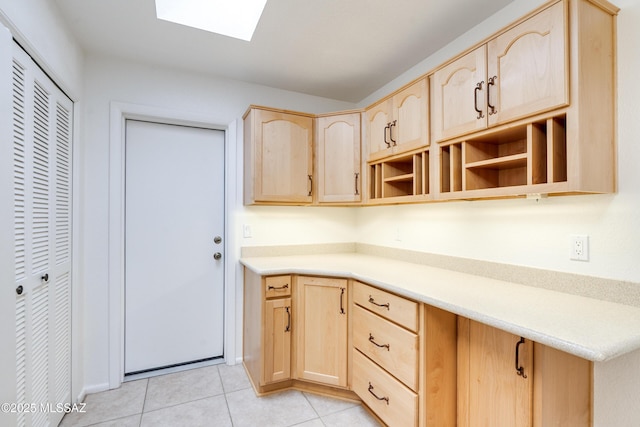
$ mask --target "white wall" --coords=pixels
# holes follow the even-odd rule
[[[84,184],[82,199],[84,266],[85,300],[83,317],[87,327],[84,339],[86,371],[85,383],[91,390],[104,388],[109,378],[109,307],[105,303],[109,296],[108,278],[109,232],[109,114],[111,102],[141,105],[165,110],[178,116],[188,112],[207,117],[210,123],[237,128],[238,121],[251,103],[314,113],[352,108],[354,105],[235,81],[225,80],[168,69],[162,69],[88,54],[85,69],[83,132],[84,155],[81,172]],[[238,247],[242,244],[283,244],[346,241],[354,241],[355,215],[354,211],[298,208],[243,207],[240,194],[242,182],[229,182],[232,191],[236,192],[236,205],[232,207],[232,224],[251,224],[254,238],[232,242],[232,246]],[[241,161],[229,166],[232,180],[241,178]],[[241,239],[242,233],[238,230],[228,230],[232,239]],[[242,158],[241,146],[232,145],[237,151],[238,159]]]

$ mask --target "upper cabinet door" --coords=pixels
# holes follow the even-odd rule
[[[488,58],[487,62],[488,74],[488,120],[489,126],[560,107],[568,104],[566,39],[565,32],[565,2],[560,2],[542,11],[492,40],[488,44]]]
[[[426,78],[420,80],[393,96],[393,116],[394,120],[390,128],[390,137],[393,148],[394,154],[404,152],[409,150],[426,146],[429,144],[428,133],[428,95],[427,82]]]
[[[436,142],[481,129],[486,128],[486,46],[483,45],[456,60],[435,72],[432,77],[432,118],[431,125],[433,138]]]
[[[361,113],[351,113],[332,116],[319,117],[316,124],[317,134],[317,199],[319,203],[332,203],[357,202],[361,200],[361,168],[360,164],[361,136]]]
[[[313,117],[268,110],[253,109],[245,120],[245,150],[251,151],[244,153],[253,171],[253,176],[246,176],[245,180],[253,184],[253,201],[245,192],[245,202],[258,202],[312,203],[312,167]]]
[[[368,160],[374,160],[382,158],[392,154],[390,136],[392,120],[392,99],[385,99],[387,100],[377,103],[366,111],[367,136],[368,144]]]

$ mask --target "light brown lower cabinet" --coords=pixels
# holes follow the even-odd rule
[[[245,268],[244,308],[243,363],[254,388],[258,394],[293,388],[362,401],[382,422],[391,427],[566,427],[588,427],[592,425],[592,362],[431,306],[414,301],[361,282],[339,278],[290,275],[260,276]]]
[[[458,318],[458,427],[488,426],[501,427],[537,427],[558,426],[587,427],[591,425],[591,382],[592,363],[583,359],[466,318]]]
[[[296,378],[333,386],[347,388],[348,328],[348,296],[347,279],[341,279],[299,276],[296,279],[296,313],[295,317],[296,333]]]

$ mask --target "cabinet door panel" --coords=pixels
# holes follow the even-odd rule
[[[469,370],[468,385],[469,389],[468,424],[460,425],[477,426],[531,427],[532,423],[532,379],[533,375],[532,362],[533,351],[532,342],[527,340],[519,349],[519,365],[523,367],[526,377],[518,375],[515,366],[516,347],[520,337],[474,321],[470,321],[469,330]]]
[[[297,279],[296,285],[297,301],[296,317],[297,373],[298,378],[336,386],[347,387],[347,281],[343,279],[336,279],[309,277],[301,277]]]
[[[489,86],[489,103],[495,106],[495,112],[489,107],[488,118],[489,126],[568,104],[566,77],[566,55],[564,2],[559,2],[499,36],[488,43],[488,78],[495,78],[495,84]]]
[[[325,117],[320,117],[317,122],[318,190],[318,199],[319,203],[328,202],[353,202],[360,201],[361,197],[360,148],[361,150],[360,139],[361,115],[357,113]]]
[[[291,357],[291,332],[292,328],[291,317],[291,298],[264,301],[265,305],[264,358],[264,384],[279,381],[290,379]]]
[[[388,99],[375,105],[366,111],[367,134],[368,140],[368,158],[370,161],[379,159],[392,154],[391,149],[388,126],[392,119],[392,115],[391,108],[392,100]]]
[[[257,110],[255,143],[256,167],[256,176],[254,181],[256,201],[311,202],[309,177],[312,173],[312,152],[313,118],[277,112]]]
[[[423,79],[401,91],[393,97],[394,113],[394,120],[398,120],[392,128],[392,137],[395,141],[394,146],[395,153],[399,153],[428,145],[428,96],[427,83],[426,79]]]
[[[486,46],[484,45],[471,52],[435,72],[433,76],[432,129],[434,140],[438,141],[446,139],[486,127]]]

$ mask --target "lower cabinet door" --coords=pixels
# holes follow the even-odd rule
[[[297,378],[339,387],[347,388],[347,324],[347,311],[348,303],[347,280],[342,279],[299,276],[296,280],[296,315],[295,319],[296,337],[296,372]]]
[[[265,300],[264,357],[263,355],[264,368],[264,384],[290,379],[291,365],[291,335],[292,325],[291,298],[284,299]]]
[[[418,395],[393,377],[357,350],[353,349],[353,390],[376,415],[390,427],[406,427],[418,425]]]

